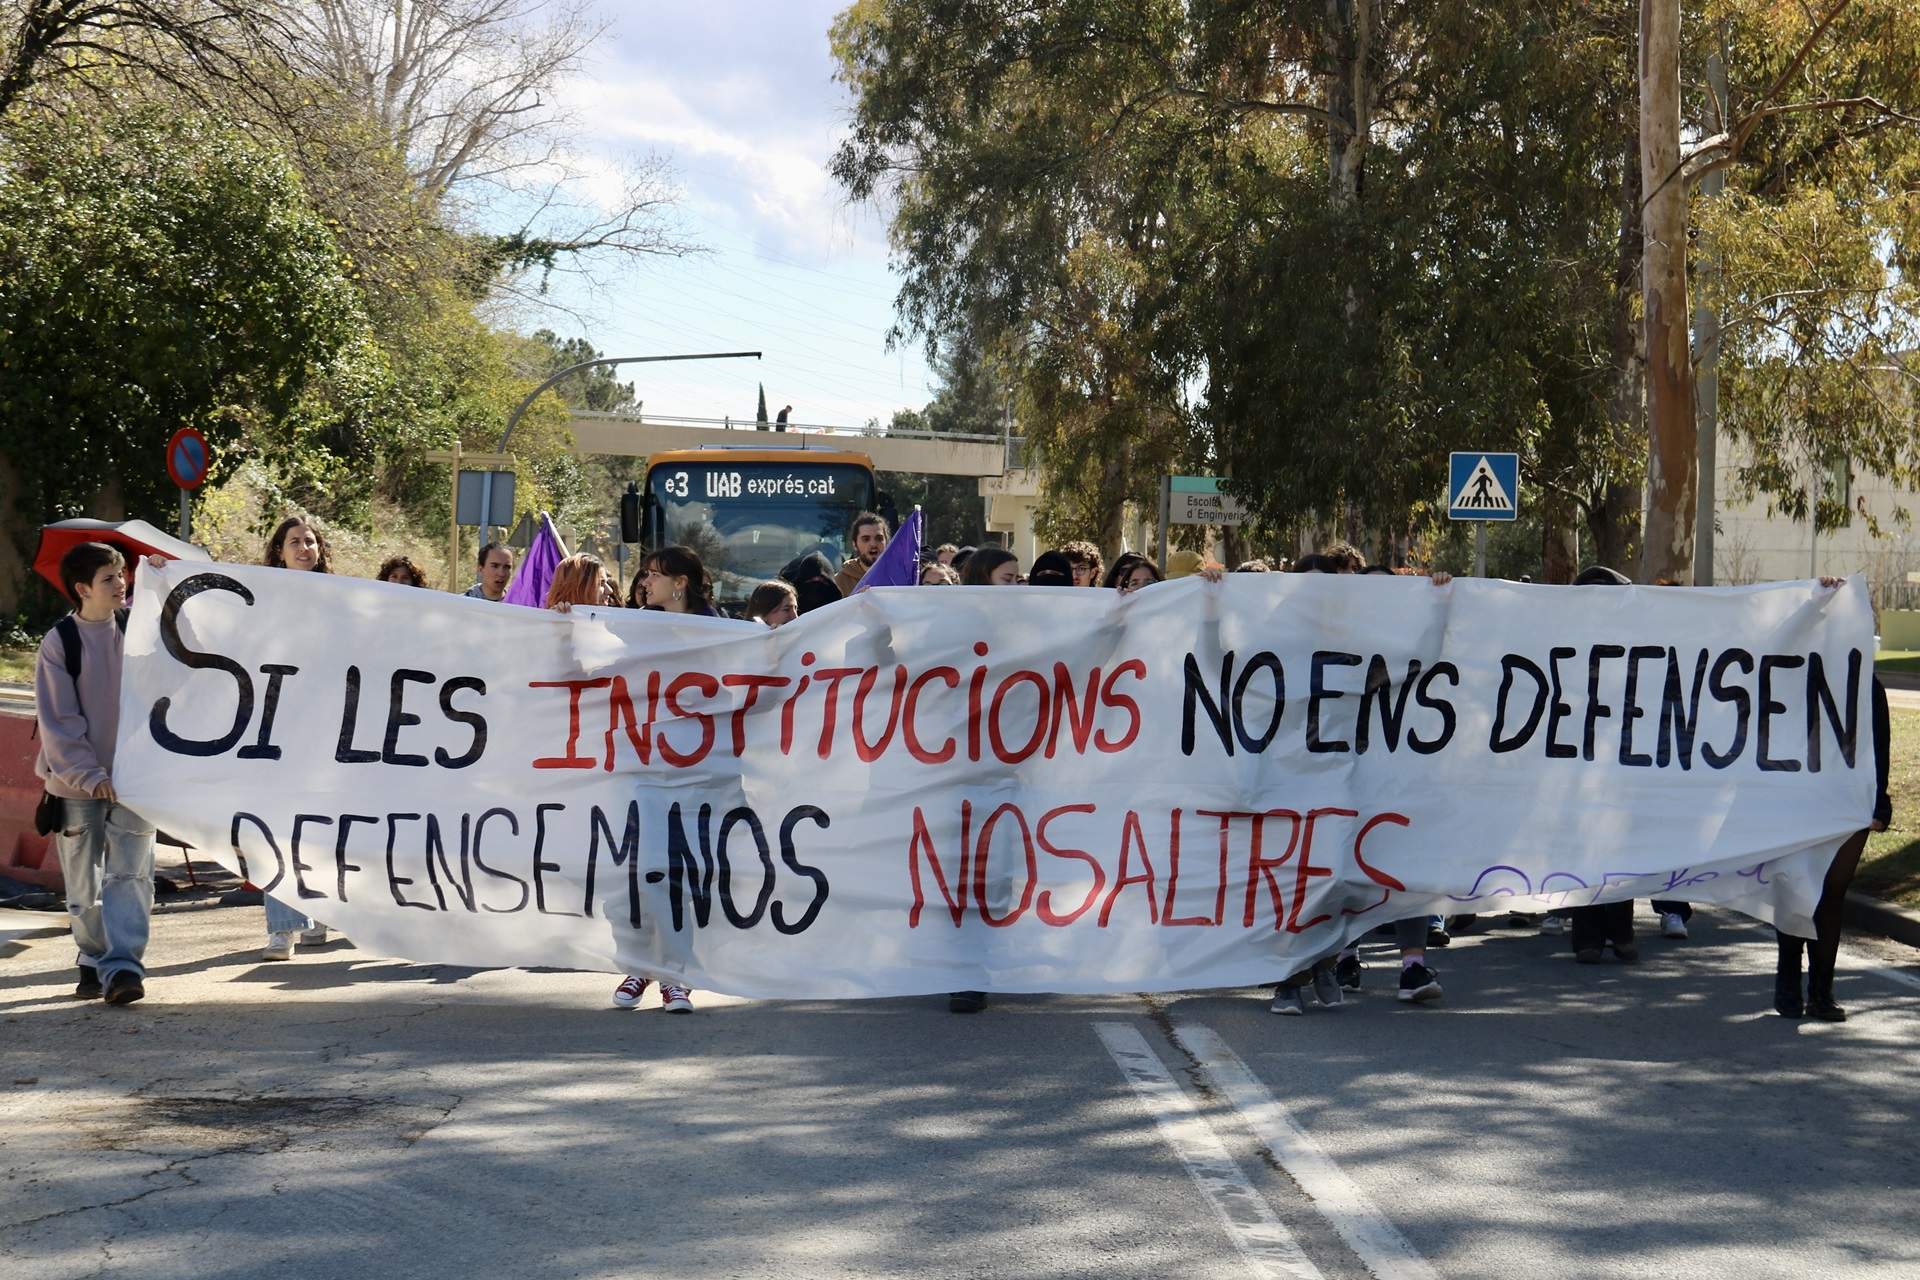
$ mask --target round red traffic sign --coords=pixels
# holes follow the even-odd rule
[[[210,459],[210,452],[204,435],[195,428],[183,427],[175,432],[169,440],[166,451],[166,463],[168,472],[175,485],[186,490],[197,490],[206,480]]]

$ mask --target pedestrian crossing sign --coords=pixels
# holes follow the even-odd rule
[[[1518,455],[1513,453],[1467,451],[1451,453],[1448,518],[1455,520],[1485,520],[1510,521],[1517,518],[1518,479]]]

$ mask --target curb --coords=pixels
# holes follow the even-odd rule
[[[1882,671],[1876,669],[1875,675],[1888,690],[1920,691],[1920,674],[1904,672]]]
[[[1855,891],[1849,891],[1846,897],[1844,919],[1846,926],[1885,937],[1912,947],[1920,948],[1920,911],[1894,905]]]

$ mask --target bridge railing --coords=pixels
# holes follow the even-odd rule
[[[1007,443],[1016,448],[1024,444],[1023,438],[999,435],[892,429],[886,426],[856,427],[839,424],[790,422],[785,425],[785,432],[832,436],[850,439],[879,438],[961,444]],[[703,426],[734,433],[771,434],[778,432],[777,424],[761,424],[754,420],[649,413],[644,415],[617,412],[573,411],[572,418],[606,422],[628,422],[639,425]]]

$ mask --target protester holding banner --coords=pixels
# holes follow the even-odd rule
[[[675,545],[661,548],[647,555],[636,581],[650,611],[720,617],[711,597],[711,580],[698,555],[687,547]],[[797,612],[797,598],[786,584],[763,583],[749,600],[749,610],[764,618],[769,612],[788,620]],[[689,987],[664,977],[659,982],[662,1011],[679,1014],[693,1012]],[[650,977],[629,974],[620,982],[611,1000],[617,1008],[630,1009],[637,1005],[651,981]],[[784,596],[773,609],[755,609],[755,602],[766,600],[774,592]]]
[[[330,572],[330,553],[323,533],[317,526],[298,516],[289,516],[281,522],[269,538],[263,556],[263,563],[269,566],[305,571]]]
[[[265,565],[301,571],[331,573],[330,554],[323,533],[317,526],[298,516],[284,518],[269,538],[263,557]],[[281,961],[293,959],[297,943],[320,945],[328,941],[328,927],[269,895],[263,895],[266,918],[266,941],[262,951],[262,960]]]
[[[833,577],[833,581],[843,597],[850,595],[886,547],[889,537],[889,527],[886,519],[875,513],[869,511],[859,513],[852,523],[850,533],[855,555],[847,560]]]
[[[382,563],[375,577],[380,581],[402,585],[424,588],[427,584],[425,576],[419,568],[408,556],[394,556]]]
[[[1036,558],[1027,578],[1028,585],[1043,586],[1077,586],[1075,566],[1061,551],[1049,550]]]
[[[988,547],[977,550],[969,559],[961,575],[961,585],[990,586],[1018,585],[1020,570],[1017,555],[1003,548]]]
[[[1869,825],[1849,838],[1838,850],[1824,878],[1821,896],[1813,914],[1817,937],[1807,940],[1776,930],[1778,946],[1775,995],[1776,1012],[1787,1018],[1810,1016],[1820,1021],[1843,1022],[1848,1014],[1833,998],[1833,983],[1846,896],[1870,834],[1888,830],[1893,813],[1888,788],[1890,744],[1890,712],[1885,688],[1876,676],[1871,687],[1872,738],[1876,773],[1875,799]],[[1808,961],[1804,1001],[1801,989],[1801,959],[1803,948]],[[1844,579],[1823,576],[1821,586],[1832,589],[1844,585]]]
[[[644,560],[639,579],[643,584],[649,609],[706,616],[722,616],[713,603],[711,578],[697,554],[685,546],[673,545],[650,552]]]
[[[1100,549],[1088,541],[1074,540],[1064,544],[1058,549],[1068,562],[1072,572],[1072,585],[1079,587],[1094,587],[1100,584],[1104,571],[1103,557]]]
[[[1005,548],[988,547],[975,550],[967,560],[961,579],[961,585],[984,586],[1018,585],[1019,569],[1017,557]],[[949,993],[949,1011],[956,1013],[973,1013],[982,1011],[987,1005],[987,993],[975,989]]]
[[[118,725],[125,622],[126,562],[116,547],[93,541],[72,546],[60,559],[61,584],[78,607],[47,632],[36,657],[34,684],[39,750],[34,769],[43,784],[41,832],[54,835],[78,962],[77,999],[103,998],[115,1006],[144,998],[144,952],[148,940],[153,893],[153,826],[119,801],[112,779]]]
[[[1158,565],[1148,558],[1137,553],[1127,552],[1118,557],[1105,576],[1102,584],[1105,588],[1115,590],[1125,595],[1157,582],[1164,580]]]
[[[759,621],[771,629],[793,620],[798,616],[798,600],[794,587],[780,578],[760,583],[750,595],[747,605],[748,618]]]
[[[505,544],[489,541],[481,547],[477,559],[478,579],[464,594],[468,597],[498,602],[503,600],[514,571],[514,550]]]
[[[1299,1015],[1307,1010],[1307,992],[1310,987],[1321,1003],[1332,1007],[1342,1003],[1341,988],[1359,990],[1362,984],[1363,967],[1356,944],[1347,946],[1334,957],[1323,958],[1279,984],[1269,1011],[1283,1015]],[[1433,917],[1420,916],[1395,920],[1391,925],[1401,960],[1397,997],[1402,1002],[1427,1003],[1440,999],[1444,994],[1436,972],[1424,963],[1425,951],[1435,930]],[[1351,545],[1337,542],[1296,562],[1291,572],[1348,575],[1363,573],[1367,570],[1364,560]],[[1451,580],[1451,574],[1436,572],[1430,577],[1434,586],[1446,586]]]
[[[568,612],[575,606],[605,606],[608,602],[610,579],[600,559],[588,553],[579,553],[563,558],[555,567],[545,597],[545,608],[560,612]]]

